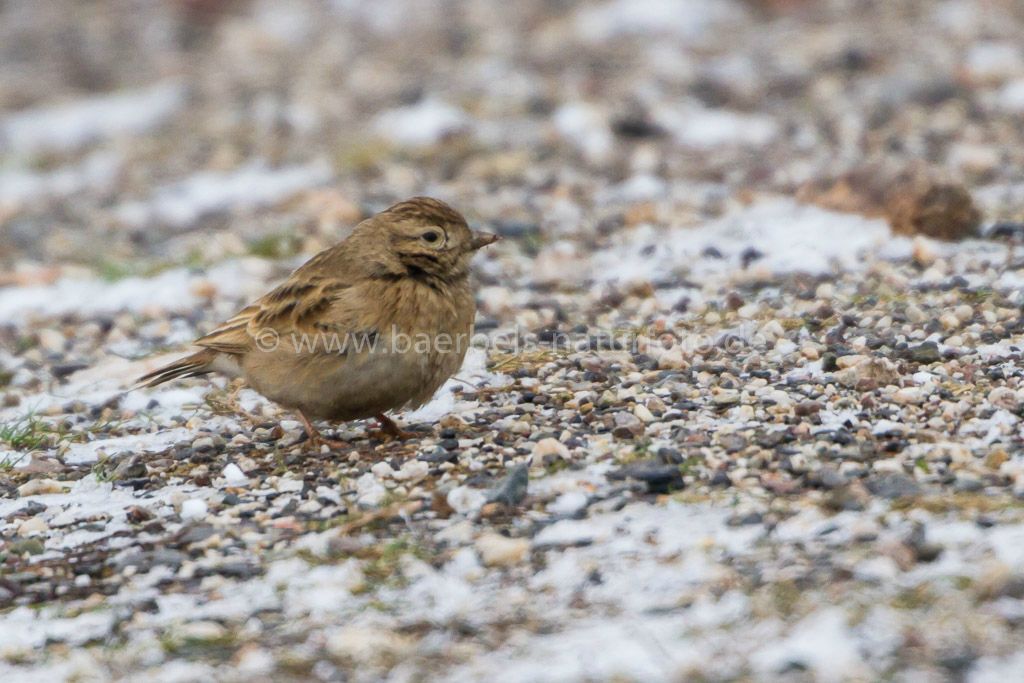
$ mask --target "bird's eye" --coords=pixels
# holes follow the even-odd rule
[[[438,243],[441,239],[441,234],[437,231],[431,230],[422,234],[422,239],[426,242],[430,244],[434,244]]]

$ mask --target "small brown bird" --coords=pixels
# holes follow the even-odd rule
[[[441,200],[415,196],[361,222],[344,241],[319,253],[293,272],[286,281],[195,342],[202,350],[139,378],[145,386],[154,386],[171,380],[217,372],[244,379],[252,388],[273,401],[298,412],[313,444],[330,443],[312,426],[310,419],[342,421],[375,416],[390,436],[408,437],[384,412],[423,405],[461,365],[469,344],[476,304],[469,282],[469,263],[475,251],[498,240],[497,235],[471,231],[462,215]]]

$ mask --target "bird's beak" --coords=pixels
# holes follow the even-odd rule
[[[501,239],[499,235],[491,233],[479,231],[474,231],[471,243],[471,250],[477,250],[483,247],[491,244]]]

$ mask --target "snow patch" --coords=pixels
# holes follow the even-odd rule
[[[20,154],[28,154],[46,151],[70,151],[96,141],[124,134],[139,134],[156,127],[171,117],[185,105],[187,90],[180,83],[163,83],[141,90],[117,93],[56,106],[28,110],[8,116],[0,124],[0,148]]]
[[[331,179],[333,171],[325,161],[317,161],[308,164],[271,168],[262,162],[253,162],[230,172],[203,171],[178,182],[159,188],[148,200],[123,203],[114,210],[117,215],[126,224],[140,227],[156,221],[179,229],[191,226],[201,219],[212,214],[227,211],[246,211],[276,204],[302,191],[325,183]]]
[[[769,143],[777,136],[778,126],[774,120],[764,115],[749,114],[719,109],[708,109],[696,106],[682,108],[674,107],[662,109],[654,113],[655,120],[673,135],[679,144],[699,149],[707,149],[730,145],[750,147],[761,147]]]
[[[175,428],[173,429],[162,429],[155,433],[134,435],[104,439],[82,444],[72,444],[65,455],[65,461],[69,464],[79,464],[96,462],[101,457],[112,457],[126,453],[152,453],[164,451],[180,441],[193,439],[194,432],[185,428]]]
[[[648,36],[653,33],[691,39],[698,38],[710,29],[721,24],[740,20],[746,15],[741,5],[731,0],[614,0],[595,7],[587,7],[577,14],[575,23],[577,32],[583,39],[596,42],[623,35]]]
[[[873,253],[890,257],[909,255],[912,243],[906,238],[892,236],[885,221],[829,211],[779,198],[764,200],[699,227],[664,230],[633,231],[616,246],[594,255],[591,277],[599,281],[615,281],[648,280],[675,274],[681,266],[688,266],[690,277],[704,278],[743,270],[743,257],[757,256],[748,267],[758,273],[783,274],[797,272],[828,274],[837,269],[858,271],[865,266],[864,255]],[[705,252],[712,247],[721,254],[721,258],[705,256]]]
[[[1013,112],[1024,113],[1024,79],[1019,79],[1007,83],[1001,90],[998,96],[999,105],[1004,109]]]
[[[850,677],[858,677],[857,673],[867,675],[854,635],[846,623],[846,617],[840,608],[826,608],[813,613],[797,624],[786,638],[779,642],[768,643],[751,657],[756,670],[765,675],[780,674],[794,664],[800,664],[813,671],[817,680],[825,682],[846,680]]]
[[[77,163],[63,166],[52,171],[39,173],[21,170],[12,170],[0,172],[0,204],[19,204],[38,199],[53,197],[64,197],[87,190],[102,192],[112,186],[121,168],[120,158],[115,154],[108,152],[98,152]]]
[[[123,311],[140,312],[148,310],[188,311],[202,301],[194,291],[196,283],[207,281],[215,286],[219,297],[232,298],[246,298],[258,293],[264,285],[269,266],[262,259],[239,259],[225,262],[211,268],[203,275],[184,268],[169,270],[151,278],[131,277],[111,283],[97,279],[64,278],[51,285],[0,288],[0,319],[15,321],[24,316],[47,317],[74,313],[82,317],[95,316]]]
[[[467,401],[456,401],[453,389],[457,386],[465,387],[467,382],[476,387],[499,386],[507,384],[507,378],[503,375],[490,372],[486,369],[487,355],[485,350],[477,348],[469,348],[461,368],[455,376],[447,381],[428,403],[404,415],[404,419],[409,422],[435,422],[446,415],[474,405]]]
[[[469,127],[469,119],[463,111],[437,99],[428,98],[414,104],[386,111],[378,115],[374,123],[374,130],[382,137],[400,146],[411,147],[426,147],[436,144],[449,135],[462,131]]]
[[[594,106],[584,103],[570,103],[558,108],[553,117],[554,125],[559,135],[576,147],[591,161],[601,161],[612,151],[613,138],[605,116]]]

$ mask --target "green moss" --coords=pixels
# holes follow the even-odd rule
[[[269,259],[277,259],[289,257],[298,253],[301,247],[301,240],[293,234],[276,233],[259,238],[248,243],[247,250],[251,255]]]
[[[138,274],[126,263],[118,261],[104,260],[96,267],[100,278],[107,282],[116,282]]]
[[[366,583],[365,591],[370,591],[377,587],[385,585],[400,587],[406,584],[406,580],[401,571],[401,565],[403,558],[409,555],[424,561],[429,560],[429,553],[427,549],[407,537],[401,537],[376,547],[368,549],[361,554],[368,555],[362,568]]]
[[[680,473],[684,476],[691,474],[695,468],[704,464],[704,459],[695,455],[690,455],[679,467]]]
[[[0,443],[4,443],[17,450],[33,450],[43,446],[49,446],[69,436],[63,429],[50,424],[33,415],[30,415],[17,421],[0,424]]]
[[[936,597],[928,586],[924,584],[921,584],[912,588],[901,591],[897,596],[893,598],[890,604],[894,609],[911,610],[926,608],[934,604]]]
[[[58,447],[62,444],[85,440],[89,434],[107,433],[121,425],[120,420],[99,420],[89,426],[77,426],[72,430],[60,424],[53,424],[31,414],[23,418],[0,424],[0,444],[5,444],[16,450],[29,451],[44,448]]]

